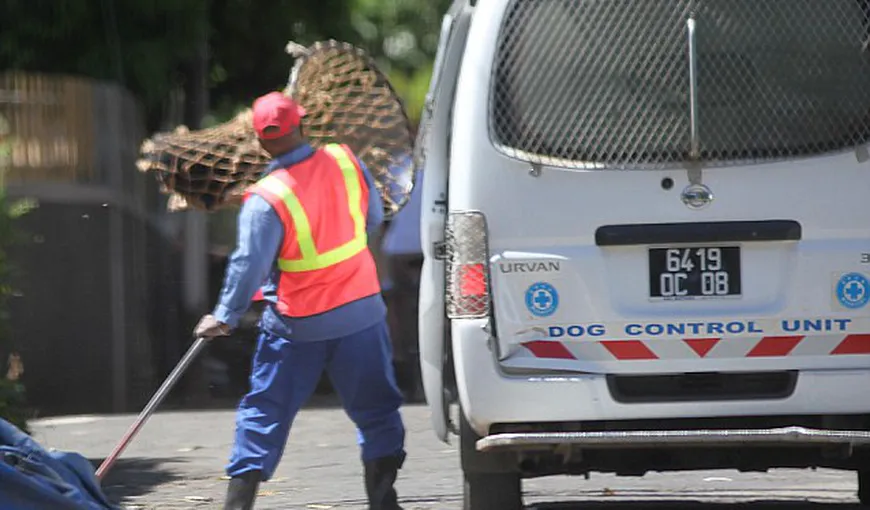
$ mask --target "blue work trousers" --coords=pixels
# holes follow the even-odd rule
[[[402,403],[402,396],[397,386],[392,366],[392,354],[387,324],[385,320],[372,327],[342,338],[307,342],[294,341],[265,332],[261,333],[253,359],[249,393],[242,399],[237,414],[235,441],[227,471],[228,476],[237,476],[250,470],[261,470],[263,481],[271,478],[282,456],[294,417],[314,392],[322,374],[326,370],[347,414],[356,425],[363,462],[404,453],[405,430],[399,410]]]

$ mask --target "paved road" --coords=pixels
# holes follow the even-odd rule
[[[594,474],[591,479],[560,477],[526,481],[526,503],[537,510],[786,510],[857,510],[855,476],[849,472],[784,470],[763,474],[741,474],[734,472],[699,472],[626,478]],[[232,410],[159,413],[150,420],[105,481],[106,492],[128,510],[220,508],[226,484],[221,471],[231,444],[233,414]],[[320,406],[306,409],[298,418],[276,478],[262,487],[257,509],[365,510],[361,473],[352,426],[340,409]],[[408,430],[409,458],[397,487],[406,510],[443,510],[461,507],[461,482],[455,445],[445,445],[437,441],[429,429],[427,409],[411,405],[403,410]],[[52,418],[33,423],[34,435],[44,446],[80,452],[98,465],[133,420],[133,416],[95,417]]]

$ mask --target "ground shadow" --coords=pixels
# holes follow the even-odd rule
[[[172,464],[182,464],[186,461],[179,458],[158,459],[154,458],[129,458],[118,460],[107,474],[101,483],[104,493],[113,503],[118,504],[127,498],[140,496],[154,492],[160,486],[183,478],[183,469]],[[88,459],[96,468],[102,463],[104,459]]]
[[[243,393],[237,395],[202,398],[193,398],[187,395],[175,395],[161,404],[159,408],[160,412],[171,411],[203,411],[236,410]],[[337,394],[332,391],[314,394],[302,409],[339,409],[343,406]],[[406,398],[403,406],[418,406],[425,405],[425,398],[421,395],[413,399]]]
[[[855,503],[818,503],[798,501],[779,501],[775,500],[731,503],[712,503],[696,501],[676,500],[666,501],[659,500],[655,501],[572,502],[568,503],[545,503],[537,504],[527,507],[528,510],[727,510],[858,510],[867,508]]]
[[[537,503],[525,506],[525,510],[861,510],[868,508],[855,503],[808,502],[795,499],[789,500],[778,500],[774,499],[731,503],[714,503],[687,498],[679,500],[672,499],[605,501],[589,500],[585,501]],[[400,503],[415,508],[420,508],[415,505],[425,505],[425,508],[441,509],[462,507],[462,495],[448,494],[429,495],[422,497],[400,496]],[[364,506],[366,501],[359,499],[336,499],[334,500],[318,500],[316,504],[326,507],[333,505],[337,508]],[[310,502],[297,508],[312,508],[316,503]]]
[[[159,411],[206,411],[235,410],[244,394],[228,396],[209,397],[205,398],[199,397],[190,397],[189,395],[179,394],[166,399],[159,407]],[[341,403],[336,393],[329,393],[327,394],[314,394],[306,404],[303,409],[341,408]]]

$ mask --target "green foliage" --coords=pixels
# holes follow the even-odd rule
[[[210,71],[212,104],[225,119],[240,106],[249,106],[255,97],[269,91],[284,88],[294,61],[285,51],[286,43],[291,40],[305,45],[328,38],[346,40],[352,36],[349,22],[350,14],[346,0],[272,0],[255,3],[248,0],[214,0],[209,7],[211,55]]]
[[[180,80],[180,68],[195,52],[199,31],[207,28],[204,8],[207,0],[143,0],[135,2],[119,2],[112,0],[4,0],[0,5],[0,20],[7,21],[0,33],[0,70],[13,69],[28,71],[74,74],[121,83],[139,97],[149,116],[158,116],[169,93]]]
[[[437,45],[441,19],[451,0],[271,0],[262,3],[251,0],[143,0],[131,3],[114,0],[6,0],[0,3],[0,20],[9,21],[0,32],[0,69],[73,74],[118,82],[133,92],[143,104],[150,130],[158,126],[172,91],[187,81],[203,35],[208,37],[210,104],[217,122],[228,118],[264,92],[285,86],[293,60],[283,50],[290,39],[302,44],[332,38],[359,45],[374,55],[387,74],[395,79],[413,117],[417,117],[425,92],[421,84],[431,67]]]
[[[411,120],[416,124],[419,120],[428,87],[439,37],[442,18],[453,0],[352,0],[351,21],[355,33],[351,37],[351,41],[363,47],[374,56],[404,101]]]
[[[394,88],[403,100],[410,119],[415,125],[419,122],[432,74],[432,65],[420,68],[408,74],[395,70],[389,75],[389,79]]]
[[[395,70],[410,73],[422,68],[431,67],[437,46],[442,17],[451,4],[451,0],[353,0],[351,18],[358,42],[379,59],[382,65],[391,73]]]

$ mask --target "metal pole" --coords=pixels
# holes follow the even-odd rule
[[[204,336],[197,339],[166,379],[115,448],[99,467],[96,473],[97,478],[102,480],[107,472],[113,465],[117,459],[166,396],[181,376],[208,341]]]
[[[690,88],[689,92],[690,96],[690,155],[693,160],[697,160],[700,155],[700,146],[698,138],[698,119],[697,60],[696,35],[696,22],[693,17],[687,20],[689,63]]]

